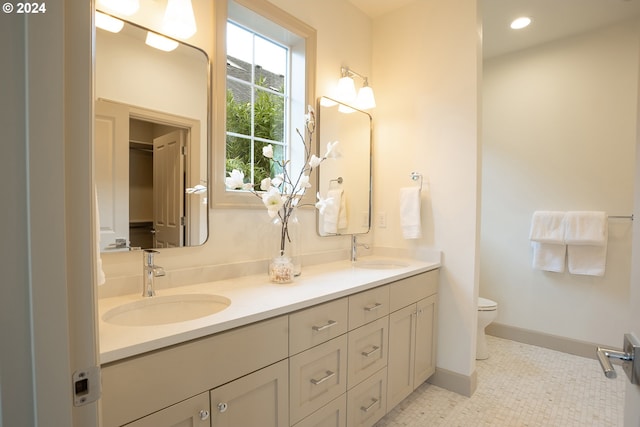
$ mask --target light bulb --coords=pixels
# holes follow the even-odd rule
[[[356,101],[356,106],[362,110],[366,110],[371,109],[376,107],[376,104],[372,88],[367,85],[359,89],[358,95]]]
[[[355,84],[352,78],[348,76],[340,78],[338,84],[338,88],[339,100],[345,102],[350,103],[355,100],[356,96]]]
[[[197,29],[191,0],[168,0],[167,8],[166,8],[163,20],[163,29],[166,34],[178,38],[187,39],[194,35]]]
[[[117,33],[121,31],[124,25],[124,21],[105,14],[97,11],[95,13],[95,23],[96,27],[100,28],[113,33]]]
[[[173,50],[177,48],[179,44],[177,41],[168,38],[152,32],[147,32],[147,36],[145,42],[148,45],[157,49],[168,52]]]

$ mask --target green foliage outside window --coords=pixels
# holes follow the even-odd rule
[[[226,142],[226,173],[236,169],[243,172],[246,180],[250,180],[253,163],[254,183],[259,183],[263,178],[273,177],[280,172],[270,160],[262,155],[262,147],[272,143],[274,150],[274,159],[282,159],[284,154],[284,121],[284,97],[259,88],[267,86],[266,78],[262,76],[257,79],[254,109],[254,131],[252,136],[251,126],[251,103],[238,100],[231,89],[227,89],[227,130],[236,134],[246,135],[243,137],[227,135]],[[271,142],[256,141],[252,144],[252,137],[260,138]],[[253,157],[251,150],[253,144]],[[283,88],[278,91],[283,93]]]

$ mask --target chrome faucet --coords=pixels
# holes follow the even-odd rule
[[[154,254],[160,253],[157,250],[145,249],[143,252],[143,288],[142,297],[151,297],[155,296],[154,283],[154,278],[157,277],[164,276],[165,272],[163,268],[154,264]]]
[[[352,235],[351,244],[351,261],[353,262],[357,261],[357,248],[360,246],[364,247],[365,249],[369,249],[369,246],[366,244],[358,244],[357,241],[357,237],[354,233],[354,235]]]

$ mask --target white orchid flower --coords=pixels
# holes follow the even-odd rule
[[[332,142],[328,142],[327,144],[327,148],[325,156],[325,158],[338,158],[342,157],[342,153],[340,151],[338,147],[339,141],[336,141]]]
[[[262,150],[263,156],[272,159],[274,154],[273,151],[273,147],[270,143],[269,145],[263,147]]]
[[[333,199],[332,197],[326,198],[326,199],[321,196],[319,192],[318,191],[317,196],[318,201],[316,202],[315,206],[319,211],[320,214],[323,214],[326,208],[327,207],[333,204]]]
[[[311,187],[309,175],[302,175],[300,178],[299,183],[299,187],[300,189],[309,188]]]
[[[270,184],[274,187],[278,187],[284,183],[285,181],[284,176],[283,174],[279,174],[274,177],[274,178],[270,180]]]
[[[318,167],[321,163],[323,159],[318,157],[314,154],[315,155],[312,155],[309,161],[309,165],[313,168]]]
[[[225,177],[225,184],[227,188],[233,189],[242,188],[244,184],[244,173],[236,169],[234,169],[229,173],[229,177]]]
[[[270,189],[272,185],[271,179],[270,178],[266,178],[261,181],[260,188],[261,190],[266,191]]]
[[[267,209],[268,213],[271,218],[275,217],[282,206],[284,202],[283,198],[279,191],[275,187],[271,187],[267,192],[262,195],[262,199],[263,203]]]
[[[305,119],[306,125],[308,132],[313,133],[315,129],[315,112],[312,106],[308,105],[307,112],[309,113],[305,114]]]

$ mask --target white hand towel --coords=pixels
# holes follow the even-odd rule
[[[606,212],[585,212],[577,211],[567,213],[565,241],[568,245],[568,269],[571,274],[575,274],[597,276],[603,276],[605,272],[608,237],[608,218]]]
[[[342,198],[343,189],[332,189],[327,191],[327,199],[332,199],[332,203],[329,203],[324,210],[323,219],[323,229],[325,233],[337,234],[339,225],[341,205],[343,196]]]
[[[406,187],[400,189],[400,220],[404,239],[416,239],[421,238],[421,215],[420,211],[421,207],[420,191],[420,187]]]
[[[530,232],[529,237],[532,242],[533,254],[532,268],[536,269],[554,272],[564,272],[565,268],[566,248],[564,241],[565,225],[564,221],[565,213],[556,211],[535,211],[532,217]]]
[[[533,254],[533,258],[532,267],[535,269],[561,273],[565,271],[565,260],[567,247],[564,245],[535,242],[532,242]]]
[[[346,201],[346,196],[344,192],[345,191],[341,191],[340,196],[340,204],[339,209],[338,224],[337,226],[339,230],[347,228],[348,224],[348,219]]]
[[[543,243],[556,244],[564,244],[565,232],[565,224],[564,220],[565,216],[565,212],[551,211],[535,211],[532,217],[530,232],[529,237],[531,241]]]

